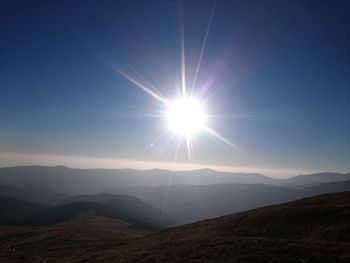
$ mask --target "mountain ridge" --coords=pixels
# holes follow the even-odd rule
[[[168,185],[171,178],[172,184],[203,185],[230,183],[258,184],[285,185],[302,185],[307,183],[309,185],[318,184],[323,181],[338,181],[350,179],[350,173],[345,174],[335,173],[322,173],[323,178],[328,175],[329,179],[319,179],[320,174],[314,174],[307,176],[307,182],[305,183],[305,175],[295,177],[287,179],[281,179],[269,177],[258,173],[236,173],[222,172],[209,169],[204,169],[188,171],[175,171],[173,172],[165,170],[144,170],[122,169],[74,169],[62,166],[49,167],[45,166],[19,166],[15,167],[0,168],[0,184],[21,187],[31,184],[42,184],[47,186],[60,193],[71,194],[95,194],[104,192],[114,186],[119,187],[150,186],[151,187]]]

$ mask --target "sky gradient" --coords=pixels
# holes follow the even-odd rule
[[[140,168],[137,164],[150,162],[152,167],[171,168],[178,139],[170,140],[165,133],[164,120],[153,116],[163,108],[158,102],[118,73],[125,72],[142,81],[150,83],[169,98],[175,97],[180,81],[180,53],[179,24],[183,15],[186,74],[186,84],[191,85],[207,30],[208,36],[194,92],[206,101],[207,111],[214,116],[210,124],[236,148],[202,134],[195,137],[195,146],[191,162],[202,167],[232,167],[232,169],[290,171],[329,171],[350,172],[350,1],[212,1],[1,1],[0,6],[0,146],[1,166],[34,163],[45,164],[43,156],[47,157],[47,164],[64,164],[60,156],[72,166],[85,166],[75,158],[86,158],[90,168],[94,160],[117,160],[114,167],[132,166]],[[181,144],[177,161],[182,164],[188,163],[185,146]],[[213,13],[211,26],[208,31],[208,24]],[[95,167],[104,163],[96,161]]]

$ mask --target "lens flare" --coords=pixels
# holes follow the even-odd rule
[[[208,90],[208,86],[212,81],[207,82],[207,84],[203,85],[198,84],[198,79],[200,75],[200,70],[208,38],[209,32],[211,28],[216,7],[216,0],[211,11],[203,42],[201,46],[198,61],[195,67],[194,75],[189,78],[193,80],[188,91],[187,87],[188,77],[188,73],[186,77],[186,66],[184,30],[184,21],[182,5],[179,6],[179,41],[180,55],[179,64],[180,66],[178,83],[174,84],[180,94],[178,99],[171,99],[166,96],[153,84],[144,77],[139,79],[134,76],[130,75],[123,71],[113,67],[114,70],[137,87],[142,90],[161,105],[162,110],[156,112],[158,117],[165,118],[168,126],[166,135],[168,139],[166,144],[176,136],[178,140],[173,163],[177,161],[178,154],[180,149],[180,145],[183,140],[186,142],[186,148],[189,162],[191,159],[196,135],[206,134],[210,137],[222,142],[229,146],[241,151],[238,147],[224,137],[210,125],[213,120],[213,115],[207,115],[206,108],[202,101],[198,98],[200,97],[208,101],[208,99],[204,97],[203,90]],[[207,79],[213,79],[213,76],[207,76]]]

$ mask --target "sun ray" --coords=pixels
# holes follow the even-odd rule
[[[159,154],[161,156],[164,154],[168,147],[170,143],[174,138],[175,136],[174,134],[170,134],[166,132],[165,132],[159,136],[153,141],[161,141],[162,139],[162,137],[167,137],[167,138],[164,143],[161,144],[162,148],[161,146]]]
[[[122,76],[126,79],[128,80],[136,86],[144,91],[152,97],[156,99],[162,103],[162,104],[167,105],[168,102],[169,104],[169,100],[164,96],[160,94],[160,91],[151,85],[145,85],[143,84],[138,80],[119,69],[112,64],[106,57],[100,56],[99,58],[103,60],[106,65],[110,67],[114,72]]]
[[[212,8],[205,34],[204,39],[202,44],[200,53],[198,61],[192,83],[191,90],[193,94],[193,90],[194,91],[201,64],[203,55],[205,50],[208,37],[210,29],[211,29],[212,22],[214,15],[216,7],[217,1],[215,1]]]
[[[185,53],[184,34],[184,22],[182,5],[179,4],[179,31],[180,51],[180,66],[181,74],[182,90],[183,96],[186,97],[186,80]]]
[[[243,163],[241,159],[236,155],[234,155],[232,151],[231,151],[226,147],[223,146],[227,145],[226,143],[222,144],[222,141],[217,139],[216,137],[212,136],[208,133],[204,133],[203,135],[207,137],[206,138],[216,145],[217,147],[229,157],[236,162],[237,162],[242,165],[243,165]]]
[[[175,168],[175,165],[177,161],[178,155],[180,149],[181,143],[180,138],[178,138],[175,152],[174,157],[174,159],[172,163],[172,167],[170,173],[170,175],[168,179],[168,183],[167,185],[165,194],[163,202],[161,211],[160,220],[162,220],[162,218],[165,213],[165,208],[167,204],[168,196],[170,187],[172,183],[172,179]]]
[[[191,138],[188,134],[186,137],[186,145],[187,149],[188,161],[191,162]]]
[[[157,113],[114,113],[113,116],[124,118],[128,118],[143,119],[158,119],[164,117],[161,114]]]
[[[240,150],[240,148],[222,136],[216,131],[213,129],[207,126],[204,126],[204,130],[208,132],[209,134],[222,141],[228,145],[238,150]]]
[[[151,89],[152,88],[147,87],[135,79],[125,73],[121,71],[117,71],[118,73],[131,82],[144,91],[150,95],[154,98],[160,101],[161,102],[165,105],[167,105],[168,101],[166,98],[159,95]]]

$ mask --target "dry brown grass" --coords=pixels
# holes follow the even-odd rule
[[[87,256],[93,254],[97,250],[112,246],[118,245],[132,238],[147,234],[147,232],[134,229],[122,221],[93,215],[85,215],[76,220],[51,226],[34,227],[0,226],[0,262],[79,262]]]

